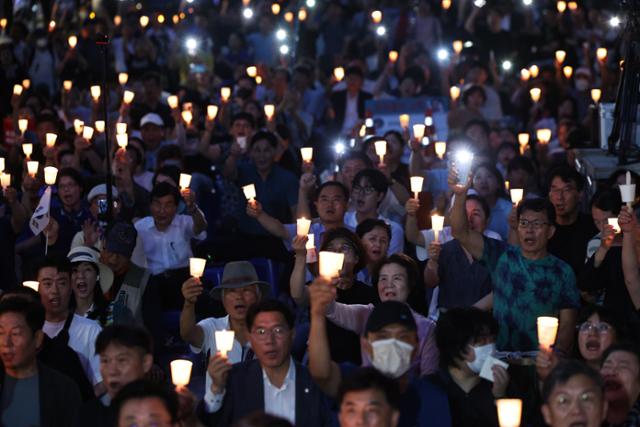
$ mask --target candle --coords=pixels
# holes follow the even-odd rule
[[[249,77],[254,78],[257,76],[257,67],[255,66],[249,66],[246,68],[246,72]]]
[[[11,184],[11,175],[3,172],[3,173],[0,174],[0,186],[2,186],[3,191],[7,189]]]
[[[104,120],[98,120],[94,123],[95,129],[96,131],[100,133],[104,133],[106,127],[105,122]]]
[[[524,68],[520,70],[521,81],[527,81],[531,77],[531,73],[530,72],[527,68]]]
[[[458,175],[459,183],[466,186],[468,179],[468,175],[469,175],[473,159],[473,153],[463,149],[455,153],[455,165],[458,171]]]
[[[551,350],[551,346],[555,343],[558,327],[558,319],[554,317],[547,317],[543,316],[537,318],[537,325],[538,339],[540,346],[549,351]]]
[[[312,162],[313,156],[313,148],[311,147],[304,147],[300,149],[303,162],[310,163]]]
[[[619,186],[623,203],[626,203],[630,211],[632,209],[632,205],[635,199],[636,188],[636,184],[631,184],[631,175],[629,171],[627,171],[626,176],[626,184],[622,184]]]
[[[452,101],[456,101],[459,97],[461,92],[461,89],[457,86],[451,86],[450,89],[450,96],[452,100]]]
[[[566,79],[570,79],[573,74],[573,68],[570,66],[567,66],[563,67],[563,73]]]
[[[387,149],[387,144],[386,140],[376,140],[374,144],[376,153],[380,159],[380,164],[384,164],[384,156],[386,155]]]
[[[219,331],[215,331],[215,338],[216,348],[220,353],[223,357],[227,357],[227,353],[233,348],[234,338],[234,330],[221,330]]]
[[[304,22],[305,21],[307,17],[307,13],[306,9],[302,8],[301,8],[298,13],[298,19],[300,22]]]
[[[271,104],[267,104],[264,106],[264,110],[265,114],[266,115],[268,120],[271,121],[275,113],[275,105]]]
[[[250,184],[242,187],[245,196],[250,202],[253,201],[256,197],[256,192],[254,184]]]
[[[178,97],[175,95],[169,95],[167,99],[168,104],[172,110],[178,108]]]
[[[36,176],[38,171],[39,163],[38,161],[27,161],[27,169],[28,173],[31,177],[35,177]]]
[[[522,400],[518,399],[497,399],[496,401],[499,424],[500,427],[519,427],[521,422],[522,406]]]
[[[207,108],[207,118],[211,121],[215,120],[216,117],[218,113],[218,106],[216,105],[208,105]]]
[[[191,372],[193,363],[191,361],[182,359],[178,359],[170,362],[171,375],[173,384],[179,387],[188,385],[190,381]]]
[[[381,11],[379,10],[375,10],[371,12],[371,18],[372,20],[375,24],[379,24],[382,20],[383,16]]]
[[[33,145],[30,143],[24,143],[26,144],[22,144],[22,148],[23,152],[27,158],[31,158],[30,157],[33,151]]]
[[[524,190],[515,188],[509,190],[510,192],[511,199],[513,204],[517,205],[523,198],[524,194]]]
[[[505,188],[506,190],[510,190],[510,184],[509,180],[505,180]]]
[[[73,84],[71,80],[66,80],[64,81],[63,82],[63,86],[64,90],[68,92],[69,91],[72,89]]]
[[[538,102],[540,100],[541,94],[541,89],[536,87],[532,88],[529,90],[531,98],[534,102]]]
[[[126,104],[130,104],[133,102],[135,95],[135,93],[134,92],[129,90],[125,90],[123,96],[123,102]]]
[[[391,50],[388,55],[388,58],[390,62],[395,63],[397,60],[399,55],[398,52],[399,51]]]
[[[600,47],[602,48],[597,48],[596,53],[597,59],[602,63],[604,63],[606,61],[607,55],[608,53],[606,48]]]
[[[128,81],[128,75],[126,72],[122,72],[118,74],[118,80],[120,85],[125,86]]]
[[[190,126],[193,119],[193,115],[191,111],[187,110],[183,110],[181,113],[182,118],[188,128]]]
[[[144,28],[149,24],[149,17],[145,15],[144,15],[140,17],[139,21],[141,26]]]
[[[19,84],[15,84],[13,87],[13,95],[19,96],[22,94],[23,90],[23,86]]]
[[[46,185],[54,185],[56,182],[57,175],[58,171],[58,169],[52,166],[48,166],[44,168],[44,173],[45,181]]]
[[[434,232],[435,241],[438,242],[439,240],[439,232],[443,231],[444,225],[444,216],[441,216],[436,214],[431,216],[432,229]]]
[[[621,229],[619,225],[618,218],[608,218],[608,220],[607,220],[609,225],[613,226],[615,233],[617,234],[621,232]]]
[[[27,90],[30,88],[30,79],[24,79],[22,82],[22,85],[26,91]]]
[[[271,10],[273,15],[277,15],[279,14],[281,10],[281,6],[277,3],[273,3],[271,6]]]
[[[561,0],[562,1],[558,1],[556,6],[559,13],[563,13],[566,9],[567,8],[567,4],[565,1]]]
[[[303,217],[298,219],[297,218],[296,224],[297,222],[297,236],[307,236],[309,233],[310,226],[312,221]]]
[[[335,69],[334,67],[333,74],[334,76],[337,81],[341,81],[344,77],[345,75],[345,71],[343,67],[336,67]]]
[[[538,129],[536,132],[536,136],[538,141],[542,144],[548,144],[551,139],[552,135],[552,133],[551,129],[544,128],[542,129]]]
[[[116,141],[118,146],[122,149],[126,149],[126,148],[128,144],[128,136],[125,132],[124,134],[117,134],[116,137]]]
[[[189,259],[190,273],[191,277],[202,278],[206,264],[206,259],[192,257]]]
[[[78,119],[74,119],[73,123],[74,129],[77,135],[80,136],[82,133],[84,125],[84,123],[83,121]]]
[[[593,88],[595,89],[591,89],[591,97],[594,103],[597,104],[601,98],[602,93],[601,89],[597,88]]]
[[[37,281],[23,281],[23,286],[30,288],[37,292],[38,292],[39,286],[39,282]]]
[[[401,114],[399,117],[399,121],[401,126],[403,129],[407,129],[409,125],[410,117],[408,114]]]
[[[448,10],[451,6],[451,0],[442,0],[441,5],[443,10]]]
[[[181,190],[184,190],[189,188],[191,180],[191,175],[189,174],[181,173],[179,179],[179,186]]]
[[[455,53],[459,55],[461,52],[463,48],[463,44],[462,40],[454,40],[452,44],[453,49]]]
[[[96,103],[99,99],[101,94],[101,87],[98,85],[94,85],[90,87],[90,92],[91,96]]]
[[[71,49],[74,49],[76,46],[78,41],[77,36],[73,35],[72,35],[68,37],[68,44]]]
[[[444,155],[446,152],[446,142],[442,141],[439,141],[435,142],[435,152],[437,156],[441,159],[443,159]]]
[[[539,73],[539,67],[535,64],[528,68],[531,76],[531,78],[537,78],[537,77]]]
[[[319,274],[323,277],[329,280],[339,276],[339,273],[342,268],[344,260],[344,254],[340,253],[325,251],[319,251]]]
[[[566,51],[562,50],[558,50],[556,51],[555,52],[555,58],[558,63],[561,64],[563,63],[566,57]]]
[[[3,173],[5,169],[5,159],[4,157],[0,157],[0,173]]]
[[[127,132],[127,123],[121,122],[117,123],[116,124],[116,133],[117,135],[126,134]]]
[[[411,190],[414,194],[416,200],[417,199],[420,192],[422,191],[423,187],[424,177],[420,176],[414,176],[410,177],[410,184]]]
[[[19,119],[18,122],[18,128],[22,135],[25,133],[28,127],[28,119]]]
[[[289,11],[290,12],[286,12],[284,16],[286,22],[291,23],[293,21],[294,17],[293,12]]]
[[[221,98],[223,102],[227,102],[231,95],[231,88],[227,87],[222,87],[220,92],[221,94]]]
[[[92,138],[94,131],[94,129],[93,128],[88,126],[84,126],[82,134],[82,137],[87,140],[89,140]]]
[[[426,126],[423,124],[415,124],[411,127],[413,128],[414,139],[415,137],[416,141],[421,141],[424,137]]]

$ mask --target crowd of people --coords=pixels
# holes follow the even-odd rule
[[[258,0],[166,3],[56,0],[4,2],[0,8],[0,242],[0,427],[251,426],[548,426],[640,427],[640,204],[635,189],[640,177],[630,169],[611,170],[605,180],[585,175],[578,150],[600,147],[600,103],[615,101],[624,47],[625,11],[608,1],[476,0]],[[188,360],[187,381],[171,361]]]

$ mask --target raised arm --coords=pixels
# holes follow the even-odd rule
[[[405,234],[408,241],[413,244],[424,247],[425,245],[425,241],[424,237],[420,231],[418,227],[417,221],[416,214],[420,207],[419,200],[411,198],[406,201],[405,207],[407,214],[405,222]]]
[[[640,267],[636,250],[636,236],[637,224],[634,213],[629,213],[626,207],[621,210],[619,217],[619,223],[623,232],[622,257],[622,265],[625,283],[632,302],[636,310],[640,309]]]
[[[366,323],[369,316],[373,308],[373,305],[351,304],[346,304],[334,302],[327,307],[326,317],[335,324],[343,328],[354,332],[360,335],[364,334]]]
[[[235,140],[231,145],[229,154],[226,160],[225,160],[222,173],[224,177],[233,180],[237,179],[238,172],[237,167],[237,163],[242,154],[242,150],[239,144]]]
[[[577,316],[577,309],[561,309],[559,315],[559,324],[555,348],[561,352],[561,354],[570,355],[573,348],[573,342],[575,335],[575,331]]]
[[[191,216],[193,221],[193,228],[192,233],[196,236],[206,230],[208,225],[204,215],[195,202],[196,198],[196,194],[189,189],[181,190],[181,193],[185,202],[187,210],[186,209],[187,214]]]
[[[306,262],[306,243],[308,240],[308,236],[295,236],[292,242],[295,258],[294,266],[290,278],[290,290],[291,296],[298,306],[306,306],[308,302],[308,291],[305,286]]]
[[[309,219],[311,219],[310,201],[309,196],[310,193],[314,187],[316,182],[316,177],[310,172],[306,172],[301,176],[298,189],[298,199],[296,217],[299,218],[303,217]]]
[[[451,210],[450,218],[453,235],[468,252],[472,255],[474,259],[481,259],[484,249],[484,241],[481,233],[471,230],[468,223],[465,206],[466,197],[467,191],[470,185],[470,178],[465,185],[458,184],[458,174],[453,166],[449,173],[448,180],[449,186],[454,195],[454,199],[453,206]]]
[[[204,290],[198,278],[190,278],[182,284],[182,293],[184,297],[184,303],[180,318],[180,334],[183,340],[195,347],[202,348],[204,337],[203,331],[196,323],[195,305],[198,297]]]

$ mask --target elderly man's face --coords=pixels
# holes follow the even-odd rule
[[[582,374],[571,377],[566,383],[556,385],[549,397],[548,402],[542,406],[542,413],[547,424],[552,427],[570,427],[575,426],[592,427],[596,427],[600,426],[605,416],[607,406],[604,399],[602,391],[592,379]]]

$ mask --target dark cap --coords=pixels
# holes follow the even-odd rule
[[[112,227],[107,236],[105,245],[105,249],[110,252],[122,255],[128,258],[130,258],[136,245],[137,233],[136,229],[130,224],[122,222],[118,222]]]
[[[388,325],[393,324],[399,324],[405,326],[411,330],[417,330],[417,326],[414,318],[408,305],[397,301],[386,301],[377,305],[371,313],[366,324],[365,333],[376,332]]]

